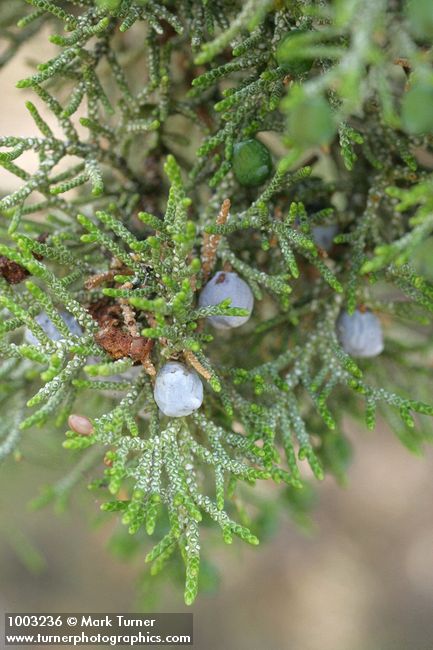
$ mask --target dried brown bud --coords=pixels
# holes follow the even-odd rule
[[[4,256],[0,256],[0,276],[4,277],[6,281],[10,284],[17,284],[21,282],[31,274],[23,267],[17,263],[11,260]]]
[[[151,339],[147,339],[143,337],[136,337],[131,341],[129,356],[135,361],[145,362],[149,355],[153,346],[153,342]]]
[[[87,436],[92,434],[94,430],[93,424],[91,422],[87,417],[75,414],[71,414],[68,419],[68,424],[71,430],[81,435]]]
[[[130,334],[123,331],[119,328],[110,324],[106,324],[100,331],[96,333],[95,338],[96,342],[114,359],[118,359],[129,356],[130,347],[132,338]]]

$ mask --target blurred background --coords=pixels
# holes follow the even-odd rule
[[[203,539],[204,550],[214,557],[215,566],[204,570],[204,591],[193,608],[195,616],[195,647],[201,650],[429,650],[433,649],[433,454],[430,448],[423,459],[411,455],[382,424],[371,434],[352,422],[344,423],[355,451],[344,489],[329,478],[317,488],[311,518],[299,517],[299,526],[283,513],[278,526],[270,525],[267,539],[259,548],[249,548],[238,540],[230,547],[216,544],[213,535]],[[62,432],[33,431],[26,434],[20,460],[10,459],[0,466],[0,607],[3,611],[28,612],[80,611],[85,612],[184,611],[181,590],[174,588],[168,578],[160,584],[147,576],[142,547],[127,560],[123,557],[134,551],[123,530],[113,518],[101,517],[97,498],[83,487],[76,491],[67,513],[57,516],[51,507],[35,511],[27,507],[43,485],[60,480],[77,459],[61,448]],[[15,89],[15,81],[26,75],[26,63],[43,43],[45,59],[50,55],[43,35],[1,72],[0,134],[34,135],[34,126],[23,104],[29,94]],[[16,188],[15,179],[0,174],[0,192]]]
[[[310,525],[299,528],[283,514],[279,527],[258,547],[250,548],[238,540],[231,546],[216,545],[213,537],[203,540],[204,552],[213,553],[218,577],[211,580],[193,608],[195,616],[195,647],[203,650],[430,650],[433,646],[433,519],[432,496],[433,456],[430,449],[424,459],[412,456],[385,428],[369,434],[349,423],[347,427],[355,454],[345,489],[329,479],[319,486]],[[129,560],[124,560],[126,531],[111,518],[100,521],[99,504],[90,491],[77,490],[66,514],[56,515],[50,507],[33,512],[28,506],[43,484],[60,479],[71,465],[70,452],[61,450],[62,433],[36,433],[23,444],[21,461],[8,460],[0,469],[0,604],[2,611],[27,612],[83,611],[90,612],[184,611],[181,590],[173,586],[168,575],[162,584],[147,575],[142,547]]]

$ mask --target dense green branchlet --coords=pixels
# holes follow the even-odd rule
[[[374,429],[378,408],[402,442],[416,453],[431,436],[433,408],[427,380],[432,349],[433,277],[421,255],[433,233],[432,118],[432,18],[430,2],[387,3],[383,0],[345,2],[158,0],[20,0],[0,6],[0,22],[6,45],[0,58],[2,66],[42,27],[51,29],[52,56],[16,84],[33,95],[25,104],[36,126],[33,137],[1,136],[0,165],[20,180],[19,188],[0,198],[0,306],[1,402],[8,407],[0,425],[0,459],[19,452],[22,431],[37,426],[70,425],[63,447],[80,452],[77,466],[36,501],[63,506],[76,483],[104,459],[106,471],[90,485],[111,495],[101,509],[118,513],[131,534],[150,534],[156,543],[146,556],[152,576],[160,572],[178,549],[185,566],[185,602],[192,604],[199,588],[200,528],[213,521],[229,545],[235,536],[256,546],[261,526],[253,511],[267,507],[260,490],[247,489],[263,480],[285,485],[279,492],[293,504],[306,484],[305,467],[320,481],[327,471],[342,482],[351,452],[341,424],[344,413],[364,417],[367,428]],[[155,404],[155,377],[170,361],[188,368],[204,391],[203,405],[185,417],[165,417]],[[352,317],[372,311],[385,338],[381,357],[354,359],[350,353],[359,348],[351,330],[349,346],[335,327],[340,313]],[[254,297],[254,314],[228,299],[199,301],[200,292],[219,271],[240,277]],[[332,223],[332,238],[321,248],[317,229]],[[209,322],[234,322],[243,324],[224,333],[208,326]],[[37,171],[26,171],[28,151],[38,159]],[[64,320],[66,312],[76,325],[73,332]],[[50,336],[47,319],[60,335]]]

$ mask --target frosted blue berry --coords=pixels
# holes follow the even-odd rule
[[[254,138],[237,143],[234,145],[232,162],[233,172],[236,179],[240,184],[247,187],[260,185],[270,176],[272,169],[272,159],[269,151],[266,146]]]
[[[353,356],[358,357],[373,357],[379,355],[383,350],[384,346],[382,328],[379,319],[372,313],[368,311],[364,312],[357,310],[352,314],[348,314],[346,311],[342,311],[336,322],[337,337],[344,351]]]
[[[50,339],[54,341],[60,341],[63,337],[45,312],[42,312],[35,317],[36,321],[41,327]],[[72,335],[79,336],[83,333],[80,325],[72,315],[63,311],[60,315],[68,328]],[[25,342],[32,345],[40,345],[39,341],[30,330],[26,328],[24,335]]]
[[[328,225],[320,225],[312,227],[312,236],[315,243],[321,248],[326,251],[329,251],[332,247],[334,238],[338,232],[338,226],[335,224],[330,224]]]
[[[203,401],[203,385],[199,376],[193,369],[186,366],[178,362],[172,361],[166,363],[157,374],[154,389],[154,399],[163,414],[172,417],[179,417],[186,416],[197,410],[201,405]]]
[[[219,329],[228,329],[238,327],[242,325],[248,321],[252,313],[254,302],[254,298],[251,290],[247,283],[239,277],[235,272],[220,272],[216,273],[210,281],[206,284],[201,293],[199,299],[199,303],[200,307],[206,307],[216,305],[229,298],[231,299],[231,303],[230,307],[242,308],[249,312],[247,316],[211,316],[207,319],[211,325]]]

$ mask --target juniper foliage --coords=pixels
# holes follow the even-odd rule
[[[71,474],[45,492],[40,500],[63,502],[85,471],[106,468],[90,487],[111,495],[101,509],[118,512],[132,535],[143,530],[157,541],[146,557],[155,575],[178,549],[185,565],[185,601],[191,605],[198,591],[201,523],[215,522],[227,544],[236,536],[255,546],[260,517],[270,506],[263,491],[242,488],[266,481],[282,484],[294,511],[306,482],[306,464],[318,480],[327,472],[342,479],[351,453],[342,422],[343,415],[364,416],[367,427],[373,430],[378,408],[399,438],[415,453],[431,438],[433,407],[428,382],[431,364],[433,295],[432,274],[417,255],[433,232],[432,116],[433,90],[432,54],[433,16],[430,0],[403,3],[396,0],[274,1],[178,0],[18,0],[1,6],[2,66],[38,31],[50,29],[54,54],[18,82],[35,125],[34,137],[0,137],[0,166],[21,180],[21,187],[0,199],[1,400],[6,414],[1,423],[0,458],[18,451],[24,431],[65,423],[72,412],[89,418],[91,424],[66,431],[65,448],[79,451],[79,459]],[[186,418],[166,418],[159,413],[152,394],[156,371],[170,359],[194,368],[206,386],[203,407]],[[206,317],[247,315],[227,300],[217,306],[199,307],[197,295],[216,270],[234,271],[250,285],[255,297],[254,315],[244,327],[224,333],[205,325]],[[382,319],[386,348],[378,358],[355,360],[341,348],[334,325],[342,308],[352,315],[358,309],[371,309]],[[235,163],[248,182],[242,187],[232,172],[238,143],[257,138],[273,154],[272,176],[260,185],[253,155]],[[333,247],[327,252],[315,243],[313,228],[324,223],[338,225]],[[61,335],[54,341],[35,317],[46,313]],[[81,334],[72,333],[61,316],[66,312],[78,322]],[[28,171],[26,152],[37,154],[37,171]],[[32,345],[22,336],[26,328],[35,338]]]

